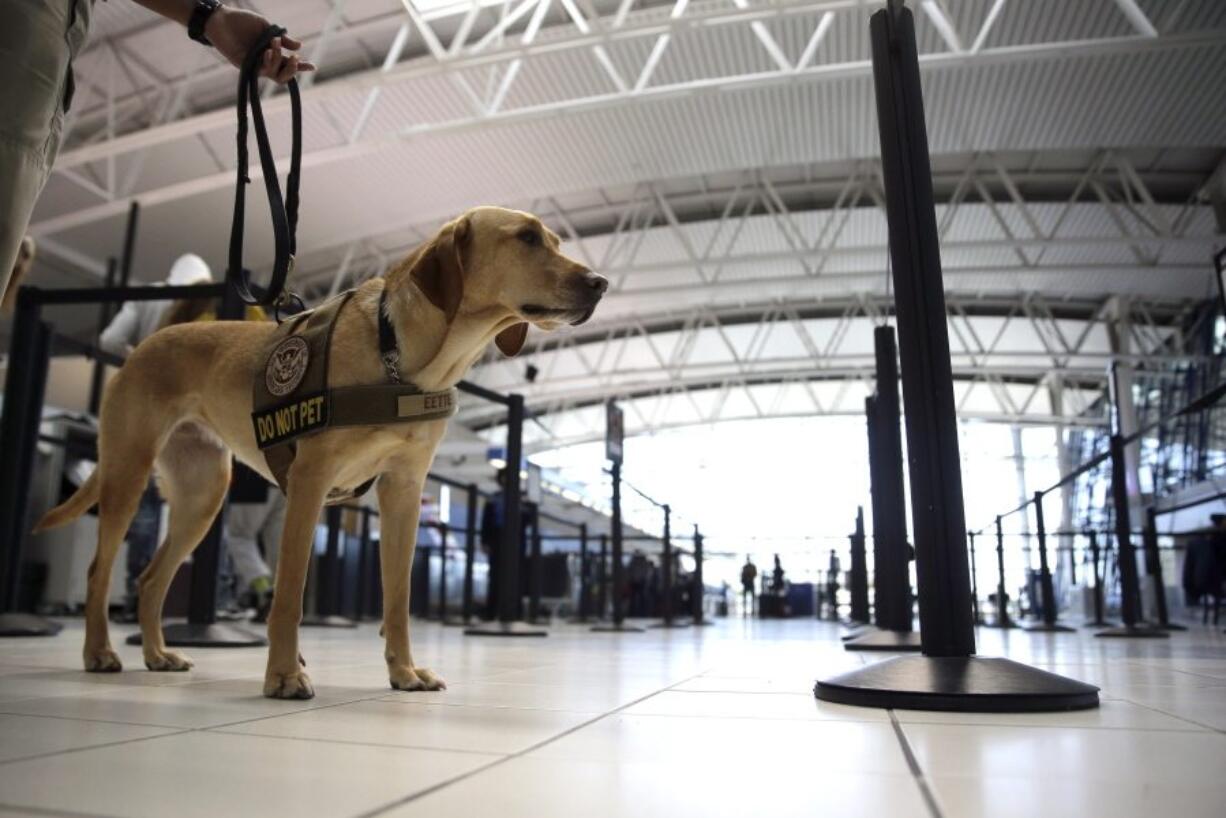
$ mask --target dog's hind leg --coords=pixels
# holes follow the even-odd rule
[[[169,506],[169,530],[166,539],[140,578],[139,613],[144,661],[147,668],[153,671],[185,671],[192,667],[192,661],[182,652],[166,649],[161,622],[163,606],[168,589],[180,565],[202,540],[222,506],[229,483],[231,463],[229,450],[210,432],[189,425],[174,431],[158,458],[159,486]]]
[[[123,452],[123,458],[107,457],[104,449],[99,467],[101,473],[98,509],[98,540],[96,553],[89,569],[85,609],[86,629],[83,657],[85,670],[92,672],[116,672],[122,669],[122,663],[109,642],[108,607],[111,573],[117,553],[135,514],[151,473],[154,454],[152,441],[145,438],[143,442]],[[102,445],[107,445],[104,435]]]

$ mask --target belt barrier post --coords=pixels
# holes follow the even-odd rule
[[[542,543],[540,525],[540,509],[534,505],[530,505],[530,551],[531,562],[529,606],[527,620],[530,624],[538,624],[540,616],[540,606],[542,590],[543,570]]]
[[[1155,603],[1157,620],[1156,626],[1166,631],[1183,631],[1188,629],[1184,626],[1170,622],[1161,554],[1158,544],[1158,537],[1156,521],[1156,510],[1152,506],[1146,510],[1146,520],[1143,538],[1147,573],[1154,584]]]
[[[982,624],[977,587],[976,542],[976,532],[969,532],[968,536],[971,571],[972,593],[972,608],[974,621],[976,625]]]
[[[503,490],[504,516],[499,545],[498,616],[497,622],[466,628],[465,635],[543,637],[547,635],[546,630],[530,627],[518,621],[520,604],[520,565],[522,558],[523,521],[520,472],[523,458],[523,426],[525,414],[523,395],[512,394],[507,397],[508,418],[507,429],[505,483]]]
[[[598,625],[592,628],[592,632],[644,632],[643,628],[625,624],[624,618],[623,543],[621,497],[621,461],[613,460],[611,470],[612,492],[612,517],[611,521],[612,535],[611,561],[612,623],[605,625]]]
[[[860,706],[1006,712],[1090,708],[1098,705],[1097,688],[1008,660],[975,658],[975,635],[972,617],[957,425],[945,300],[913,16],[900,0],[889,0],[888,7],[871,15],[870,27],[897,322],[900,344],[918,585],[922,655],[900,656],[816,683],[815,694],[819,699]]]
[[[603,621],[608,615],[608,577],[609,573],[608,558],[608,535],[602,533],[599,538],[600,542],[598,570],[598,611],[597,618]]]
[[[707,626],[715,624],[705,618],[705,585],[703,572],[704,568],[704,538],[696,524],[693,537],[694,545],[695,567],[691,602],[693,623],[694,626]]]
[[[1091,567],[1094,584],[1093,598],[1094,610],[1094,620],[1086,623],[1087,627],[1107,628],[1115,626],[1104,619],[1104,589],[1103,585],[1105,570],[1103,570],[1104,563],[1100,562],[1100,547],[1098,542],[1097,531],[1090,529],[1087,533],[1092,566]]]
[[[673,599],[674,589],[674,554],[671,542],[671,506],[663,503],[664,523],[662,542],[662,564],[661,568],[662,604],[662,621],[651,626],[655,628],[671,628],[688,627],[690,623],[674,621]]]
[[[579,591],[577,611],[577,615],[572,621],[576,623],[587,624],[590,613],[589,596],[590,592],[588,548],[588,531],[586,523],[580,523],[579,528]]]
[[[336,505],[325,506],[323,517],[327,530],[325,552],[317,562],[315,614],[303,616],[300,625],[305,627],[354,628],[358,622],[340,614],[342,570],[340,547],[342,508]]]
[[[465,545],[465,564],[463,586],[462,619],[464,625],[468,625],[472,621],[474,590],[473,584],[474,576],[474,565],[478,523],[477,519],[478,511],[478,487],[474,484],[469,484],[467,488],[467,495]]]
[[[995,520],[996,544],[996,550],[998,574],[996,612],[997,612],[995,627],[1002,629],[1010,629],[1016,627],[1009,614],[1008,607],[1008,597],[1005,577],[1004,558],[1004,548],[1002,518],[998,515]]]
[[[18,291],[15,317],[11,333],[4,394],[3,413],[0,417],[0,450],[5,454],[0,460],[0,548],[3,552],[0,562],[0,636],[49,636],[57,634],[63,628],[59,623],[19,611],[23,551],[32,522],[27,515],[50,354],[50,328],[41,318],[40,290],[26,285]]]
[[[1040,587],[1042,611],[1042,623],[1025,628],[1030,632],[1071,632],[1075,629],[1057,624],[1058,614],[1053,581],[1049,566],[1042,492],[1034,492],[1033,503],[1035,510],[1036,534],[1038,543],[1040,563]]]

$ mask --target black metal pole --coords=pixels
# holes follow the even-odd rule
[[[1143,540],[1147,573],[1154,585],[1155,607],[1158,627],[1164,630],[1183,631],[1186,627],[1170,622],[1168,605],[1156,523],[1156,510],[1151,507],[1146,510],[1146,522],[1143,535]]]
[[[998,571],[997,600],[996,606],[997,612],[995,627],[1002,629],[1009,629],[1015,627],[1008,612],[1008,595],[1005,577],[1004,556],[1004,547],[1002,518],[998,515],[995,520],[996,544],[996,550]]]
[[[819,699],[862,706],[1005,712],[1090,708],[1098,705],[1097,688],[1004,659],[974,658],[975,638],[970,601],[970,587],[956,414],[938,236],[913,17],[900,0],[889,0],[888,7],[871,15],[870,29],[902,374],[923,655],[901,656],[818,682],[814,692]]]
[[[849,538],[851,555],[850,560],[850,619],[855,623],[865,624],[870,622],[869,600],[867,582],[866,547],[863,507],[857,507],[854,533]]]
[[[598,611],[597,618],[603,620],[608,616],[608,580],[609,576],[608,555],[609,535],[601,533],[600,538],[599,559]]]
[[[1125,442],[1123,436],[1117,432],[1110,437],[1111,491],[1117,547],[1117,564],[1120,578],[1121,598],[1120,612],[1123,623],[1121,627],[1102,630],[1095,636],[1113,638],[1161,638],[1167,636],[1166,632],[1149,626],[1142,622],[1139,585],[1135,552],[1131,537],[1131,520],[1126,475]]]
[[[690,623],[674,621],[674,553],[671,542],[671,506],[663,503],[664,523],[662,538],[662,564],[661,568],[662,602],[661,608],[662,620],[651,627],[669,628],[688,627]]]
[[[621,461],[613,460],[611,470],[612,493],[611,528],[611,575],[612,623],[605,625],[597,625],[591,629],[595,632],[643,632],[643,628],[625,624],[624,605],[623,538],[621,499]]]
[[[587,623],[590,613],[589,596],[590,590],[588,548],[588,532],[586,523],[581,523],[579,527],[579,589],[577,617],[574,621],[578,623]]]
[[[360,621],[365,619],[368,615],[369,602],[367,577],[370,571],[370,510],[364,506],[359,508],[360,522],[356,603],[356,619]]]
[[[439,585],[438,618],[440,623],[447,624],[447,555],[449,543],[449,526],[445,523],[439,523],[440,539],[440,574]]]
[[[1035,510],[1036,536],[1037,537],[1040,563],[1040,587],[1042,624],[1026,627],[1027,632],[1070,632],[1074,629],[1057,624],[1058,615],[1053,580],[1049,565],[1046,540],[1046,531],[1042,492],[1035,492],[1032,500]]]
[[[472,618],[474,590],[473,586],[474,576],[474,565],[478,523],[477,519],[478,511],[478,487],[474,484],[470,484],[467,490],[465,557],[465,565],[463,585],[462,618],[464,625],[469,624]]]
[[[41,306],[38,289],[27,286],[18,290],[5,384],[3,414],[0,418],[0,451],[5,454],[0,460],[0,547],[4,550],[0,563],[0,636],[51,636],[62,630],[58,623],[19,611],[22,560],[30,522],[28,516],[29,498],[50,353],[50,327],[41,320]]]
[[[539,509],[533,503],[530,507],[530,519],[529,523],[531,534],[530,546],[531,550],[530,555],[531,563],[529,607],[527,621],[535,625],[539,620],[543,577],[543,565],[542,544]]]
[[[705,585],[703,573],[704,567],[704,538],[696,524],[693,537],[694,547],[695,569],[693,579],[693,586],[691,602],[693,625],[698,626],[705,626],[715,624],[705,619]]]
[[[1091,529],[1087,532],[1092,565],[1092,573],[1094,581],[1093,601],[1094,607],[1094,620],[1085,625],[1100,628],[1113,627],[1113,624],[1105,620],[1104,601],[1104,588],[1103,584],[1104,576],[1100,561],[1100,549],[1096,531]]]
[[[969,532],[968,536],[969,544],[969,552],[971,568],[972,598],[972,605],[974,622],[977,626],[982,623],[979,605],[979,600],[977,586],[976,541],[976,532]]]
[[[105,377],[106,364],[100,360],[95,360],[92,371],[88,407],[89,413],[97,417],[100,411],[101,401]],[[114,316],[114,306],[108,302],[99,305],[99,317],[97,335],[101,336]],[[108,288],[115,286],[118,274],[117,260],[113,257],[109,257],[107,263],[105,283]]]
[[[519,394],[512,394],[507,397],[507,431],[505,481],[503,487],[504,512],[499,544],[498,609],[496,622],[467,628],[465,635],[494,636],[523,636],[542,637],[547,635],[546,630],[529,627],[518,621],[520,604],[520,565],[522,558],[523,521],[520,471],[523,460],[524,397]]]

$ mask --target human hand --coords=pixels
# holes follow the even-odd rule
[[[270,24],[263,16],[247,10],[221,6],[208,19],[205,26],[205,35],[217,50],[230,62],[237,67],[241,67],[247,54]],[[271,78],[280,84],[284,84],[301,72],[314,71],[316,66],[309,62],[300,60],[297,54],[287,54],[282,48],[294,51],[301,49],[303,43],[285,35],[273,39],[259,64],[259,76]]]

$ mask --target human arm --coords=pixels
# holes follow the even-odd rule
[[[98,343],[99,347],[105,351],[114,355],[126,357],[139,340],[139,316],[134,302],[126,302],[121,309],[99,336]]]
[[[266,18],[254,12],[222,5],[208,17],[204,30],[205,35],[222,56],[237,67],[241,66],[246,55],[270,23]],[[296,54],[288,54],[282,49],[299,50],[303,43],[287,35],[273,39],[260,65],[260,75],[284,84],[298,73],[316,70],[312,63],[300,60]],[[133,0],[134,2],[186,27],[196,6],[196,0]]]

